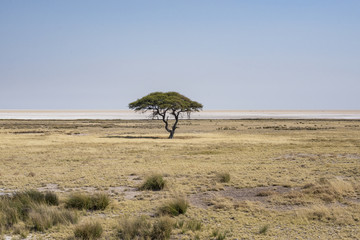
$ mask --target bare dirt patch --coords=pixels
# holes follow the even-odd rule
[[[219,197],[231,198],[235,201],[256,201],[264,203],[268,202],[269,197],[275,194],[281,194],[288,193],[297,189],[293,188],[289,188],[281,186],[272,186],[268,187],[243,188],[239,189],[231,187],[227,187],[223,190],[219,191],[210,191],[199,193],[193,194],[189,196],[189,202],[193,205],[200,208],[207,208],[212,204],[208,204],[213,200]]]

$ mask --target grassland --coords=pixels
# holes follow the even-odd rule
[[[95,221],[103,227],[102,239],[118,239],[117,228],[126,217],[146,215],[150,221],[157,219],[163,205],[175,198],[187,199],[189,206],[185,214],[171,217],[174,224],[170,239],[259,239],[360,239],[360,121],[314,120],[182,120],[173,140],[169,140],[161,122],[154,120],[129,121],[113,120],[40,121],[20,120],[0,120],[0,195],[33,189],[55,192],[60,196],[60,206],[71,195],[79,192],[104,193],[110,196],[111,203],[104,211],[79,211],[81,222]],[[76,225],[56,225],[43,232],[30,232],[29,236],[47,239],[72,239]],[[154,173],[162,175],[166,182],[165,189],[158,191],[138,191],[144,179]],[[13,229],[3,230],[2,236],[16,235]],[[226,175],[226,182],[221,178]]]

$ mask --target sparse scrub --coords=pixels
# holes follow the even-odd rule
[[[98,239],[102,236],[103,230],[103,229],[100,223],[98,222],[86,222],[76,226],[74,230],[74,234],[75,238],[79,239],[88,240],[93,240]]]
[[[77,213],[81,218],[99,220],[105,231],[100,239],[112,239],[117,231],[111,229],[118,216],[148,214],[149,233],[142,235],[151,240],[152,227],[158,217],[160,207],[171,200],[174,192],[185,193],[190,205],[185,214],[170,218],[177,222],[171,235],[172,239],[195,239],[197,234],[201,239],[216,240],[211,234],[213,229],[219,228],[219,240],[226,229],[230,229],[225,238],[293,239],[332,238],[360,239],[360,232],[356,230],[360,224],[359,143],[359,128],[344,125],[359,125],[360,120],[280,120],[276,119],[238,120],[183,120],[181,127],[182,131],[177,140],[170,142],[164,139],[162,121],[139,120],[135,121],[121,120],[106,121],[102,120],[31,120],[15,120],[0,120],[0,201],[12,201],[0,206],[0,236],[18,239],[26,235],[30,238],[64,239],[74,237],[74,225],[57,224],[41,233],[34,230],[29,216],[35,217],[33,209],[36,205]],[[80,189],[90,195],[102,191],[117,200],[109,204],[104,211],[90,211],[65,208],[67,199]],[[165,189],[157,192],[137,190],[146,178],[147,173],[160,173],[167,182]],[[192,219],[202,220],[203,228],[199,231],[187,230],[187,222]],[[51,206],[46,197],[47,190],[59,195],[59,205]],[[231,178],[230,183],[221,183],[217,177],[217,173],[230,172]],[[38,193],[28,195],[23,192],[31,186],[40,188],[45,200]],[[268,223],[270,227],[266,235],[259,234],[260,227]],[[236,131],[218,131],[217,127],[237,127]],[[283,126],[286,130],[276,130],[265,126]],[[305,127],[316,127],[318,131],[306,131]],[[302,127],[301,131],[291,131],[295,127]],[[113,125],[116,127],[104,129],[104,125]],[[35,177],[30,177],[31,170],[35,173]],[[290,230],[281,232],[283,226]],[[14,132],[29,132],[15,135]],[[37,135],[36,131],[45,131]],[[22,194],[14,193],[18,189]]]
[[[140,190],[148,190],[157,191],[161,190],[165,187],[166,181],[164,180],[162,175],[158,174],[155,174],[148,176],[140,187]]]
[[[230,174],[226,172],[221,172],[223,173],[218,173],[217,176],[217,178],[219,182],[226,183],[230,182]]]
[[[100,193],[92,195],[90,195],[82,193],[75,193],[70,196],[66,201],[65,207],[70,208],[75,208],[81,210],[85,209],[86,210],[103,210],[109,205],[110,201],[108,195]]]
[[[160,210],[159,210],[161,214],[167,214],[173,216],[177,216],[181,214],[185,214],[189,205],[186,199],[182,197],[177,197],[165,203],[164,204],[164,205],[160,207]]]

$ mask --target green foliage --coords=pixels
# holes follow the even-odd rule
[[[193,101],[186,97],[176,92],[155,92],[148,95],[129,104],[129,108],[138,111],[152,111],[152,117],[158,117],[160,116],[165,124],[165,129],[170,133],[169,138],[173,138],[176,129],[180,114],[183,113],[187,113],[190,118],[190,113],[201,110],[203,106],[200,103]],[[172,126],[173,127],[169,127],[169,115],[171,115],[175,120]]]
[[[75,227],[74,232],[75,239],[76,238],[86,240],[92,240],[99,239],[101,236],[103,232],[103,229],[100,223],[98,222],[85,222],[87,223],[83,223]]]
[[[90,195],[82,193],[75,193],[70,196],[66,201],[65,206],[68,208],[75,208],[81,210],[83,209],[88,210],[103,210],[109,205],[110,201],[108,195],[99,193],[99,194]]]
[[[187,210],[188,206],[188,203],[186,199],[181,197],[177,197],[167,202],[161,207],[160,208],[160,213],[163,214],[167,214],[173,216],[177,216],[181,214],[185,214]]]
[[[162,175],[158,174],[153,174],[149,176],[148,176],[140,187],[140,190],[148,190],[157,191],[161,190],[165,187],[166,183],[166,181],[164,180]]]
[[[189,113],[189,112],[198,111],[202,109],[203,105],[197,102],[193,101],[186,97],[176,92],[153,92],[144,97],[133,102],[129,104],[129,108],[135,110],[135,111],[148,110],[160,109],[177,110]]]

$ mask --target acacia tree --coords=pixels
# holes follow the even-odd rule
[[[129,108],[138,111],[146,112],[151,110],[153,118],[160,117],[165,124],[166,131],[170,133],[169,138],[172,139],[174,135],[181,114],[186,113],[190,117],[191,112],[196,112],[202,109],[203,105],[184,96],[176,92],[153,92],[129,104]],[[174,122],[172,126],[169,126],[169,116],[171,116],[174,118]]]

